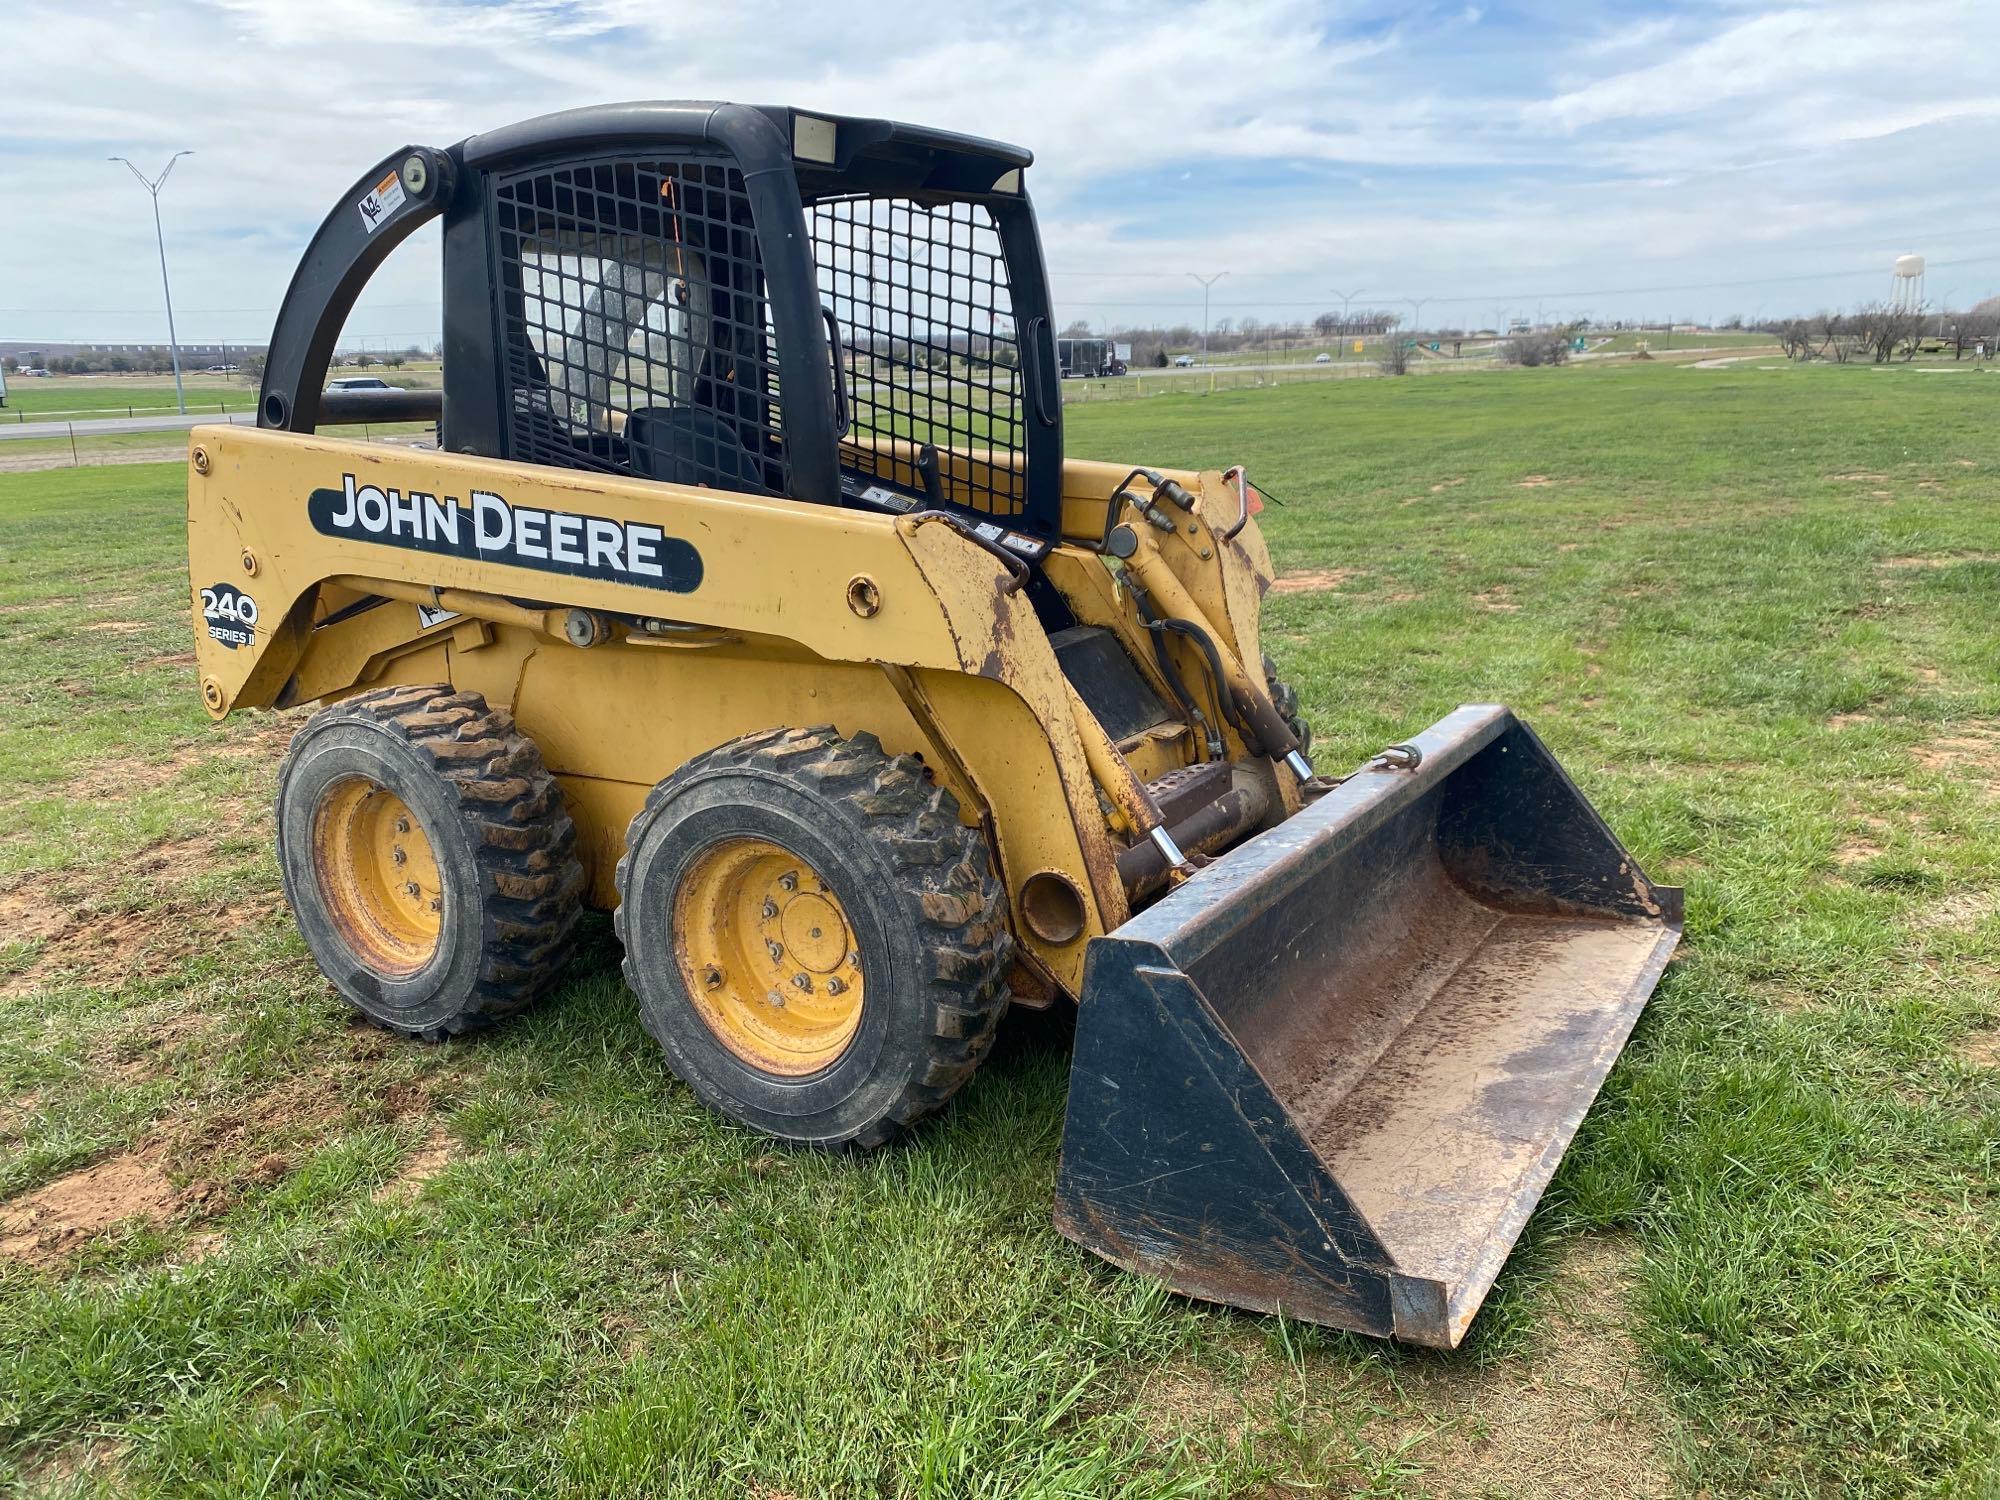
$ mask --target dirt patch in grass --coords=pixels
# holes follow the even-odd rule
[[[407,1201],[417,1196],[425,1185],[448,1167],[459,1155],[458,1143],[442,1128],[434,1128],[392,1177],[375,1190],[372,1196],[375,1202]]]
[[[1562,482],[1545,474],[1531,474],[1516,482],[1515,487],[1528,488],[1537,488],[1551,486]]]
[[[2000,1027],[1985,1031],[1973,1033],[1965,1038],[1960,1045],[1960,1055],[1967,1061],[1979,1067],[2000,1069]]]
[[[1932,904],[1913,918],[1912,925],[1921,930],[1969,930],[2000,909],[2000,894],[1982,891],[1956,893]]]
[[[1886,851],[1881,839],[1893,828],[1889,820],[1872,814],[1863,814],[1859,819],[1863,830],[1852,833],[1837,846],[1833,855],[1836,865],[1845,868],[1868,862],[1881,856]]]
[[[1864,837],[1857,837],[1843,843],[1834,850],[1835,865],[1845,868],[1869,862],[1881,856],[1884,851],[1881,846]]]
[[[1272,584],[1268,592],[1280,595],[1302,593],[1334,591],[1349,581],[1366,575],[1364,570],[1352,568],[1332,568],[1294,571],[1281,574]]]
[[[231,734],[210,736],[161,754],[112,757],[86,765],[64,790],[69,795],[84,799],[124,799],[166,786],[198,766],[220,762],[266,761],[274,768],[282,758],[300,721],[296,715],[255,715],[244,728]],[[228,810],[240,824],[241,808]],[[151,658],[155,661],[171,661],[177,658]]]
[[[216,1018],[196,1010],[165,1010],[154,1006],[137,1014],[118,1039],[94,1056],[93,1061],[108,1068],[123,1081],[132,1082],[159,1075],[173,1056],[185,1045],[210,1034]]]
[[[253,891],[223,907],[204,906],[179,891],[187,875],[212,868],[215,839],[204,837],[159,842],[134,858],[129,870],[152,888],[130,905],[94,906],[52,884],[38,883],[0,894],[0,919],[15,942],[25,938],[43,945],[31,964],[0,981],[0,999],[22,995],[63,975],[72,975],[94,987],[110,987],[161,974],[197,953],[207,952],[275,914],[283,904],[277,891]]]
[[[1869,482],[1878,483],[1884,481],[1889,477],[1885,474],[1871,471],[1850,471],[1829,476],[1832,480],[1848,482]]]
[[[28,943],[44,941],[57,935],[68,925],[72,913],[48,891],[31,886],[0,893],[0,939],[8,943]]]
[[[1471,597],[1475,605],[1484,610],[1491,612],[1517,612],[1521,606],[1513,600],[1511,587],[1504,585],[1497,585],[1492,588],[1475,593]]]
[[[1963,552],[1950,554],[1925,554],[1898,556],[1883,560],[1880,566],[1886,569],[1902,571],[1943,569],[1963,563],[1985,563],[2000,562],[2000,553],[1988,552]]]
[[[0,999],[23,993],[60,973],[76,973],[98,987],[161,973],[194,953],[206,951],[273,914],[283,903],[274,890],[252,890],[222,906],[188,895],[189,876],[207,872],[227,857],[222,844],[249,831],[265,831],[271,815],[263,798],[227,797],[209,802],[207,827],[197,836],[159,840],[125,859],[119,872],[141,888],[118,896],[44,875],[0,894],[0,941],[41,944],[31,966],[0,981]],[[91,802],[122,801],[167,787],[198,765],[218,761],[278,763],[298,720],[291,716],[261,716],[243,731],[147,757],[121,757],[91,764],[62,789],[67,798]]]
[[[1457,1500],[1502,1495],[1525,1500],[1571,1500],[1577,1496],[1664,1497],[1674,1493],[1667,1451],[1670,1411],[1627,1330],[1636,1320],[1631,1303],[1640,1251],[1634,1241],[1595,1235],[1575,1242],[1561,1253],[1532,1352],[1481,1368],[1466,1360],[1418,1356],[1392,1366],[1345,1370],[1308,1365],[1303,1375],[1242,1329],[1237,1368],[1175,1364],[1150,1374],[1136,1400],[1138,1418],[1164,1444],[1190,1437],[1233,1447],[1247,1429],[1279,1410],[1330,1421],[1348,1432],[1359,1460],[1394,1453],[1410,1473],[1409,1490]],[[1314,1494],[1347,1492],[1336,1484]],[[1279,1485],[1270,1494],[1302,1492]]]
[[[449,1086],[449,1077],[395,1078],[378,1065],[390,1050],[381,1032],[357,1022],[328,1053],[299,1058],[297,1071],[248,1096],[223,1101],[168,1128],[162,1137],[166,1161],[189,1182],[182,1198],[212,1215],[225,1211],[251,1187],[273,1184],[289,1174],[297,1160],[334,1136],[361,1127],[427,1119],[438,1113],[438,1088]],[[407,1182],[411,1193],[454,1160],[459,1147],[436,1126],[391,1182]]]
[[[1951,735],[1942,737],[1914,750],[1912,754],[1917,764],[1926,770],[1945,773],[1989,796],[2000,795],[2000,721],[1982,720],[1967,722]]]
[[[177,1196],[167,1180],[158,1152],[124,1154],[65,1175],[0,1206],[0,1256],[44,1268],[59,1266],[89,1239],[121,1223],[137,1219],[155,1225],[166,1222],[177,1210]]]
[[[1464,1368],[1422,1361],[1397,1377],[1402,1395],[1419,1410],[1444,1423],[1410,1450],[1408,1458],[1425,1469],[1419,1481],[1439,1497],[1481,1497],[1501,1493],[1524,1500],[1568,1500],[1575,1496],[1665,1497],[1675,1492],[1665,1445],[1670,1423],[1666,1404],[1628,1332],[1639,1251],[1634,1242],[1609,1235],[1579,1239],[1563,1253],[1534,1353],[1469,1374]]]
[[[19,1473],[23,1495],[70,1494],[81,1480],[97,1477],[116,1487],[123,1474],[124,1443],[108,1436],[89,1436],[33,1451],[24,1458]]]
[[[1836,730],[1844,729],[1852,726],[1874,722],[1874,715],[1865,711],[1849,711],[1834,714],[1826,720],[1826,727]]]

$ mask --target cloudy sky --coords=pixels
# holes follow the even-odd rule
[[[1061,318],[1111,324],[1200,317],[1201,292],[1186,272],[1229,272],[1213,291],[1215,318],[1311,316],[1349,291],[1432,324],[1485,323],[1512,313],[1698,317],[1801,311],[1883,295],[1896,253],[1929,256],[1931,300],[1966,304],[2000,289],[2000,4],[1992,0],[1831,0],[1810,4],[1523,1],[1449,4],[1006,0],[964,10],[915,0],[820,4],[663,0],[6,0],[0,59],[0,338],[151,339],[164,333],[148,203],[113,153],[153,169],[188,147],[161,198],[182,337],[264,339],[308,234],[367,166],[407,141],[437,144],[546,110],[628,98],[729,98],[907,118],[1027,144]],[[420,235],[383,268],[349,332],[427,342],[438,329],[436,239]]]

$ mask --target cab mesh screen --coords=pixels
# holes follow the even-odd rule
[[[1017,517],[1025,508],[1020,352],[1003,249],[991,213],[984,205],[957,200],[927,204],[903,197],[841,197],[813,202],[809,214],[819,292],[839,327],[851,421],[841,460],[847,468],[924,494],[929,488],[912,468],[925,444],[936,449],[936,498],[991,516]]]
[[[494,178],[492,224],[505,356],[502,367],[512,459],[783,494],[786,472],[776,358],[750,208],[740,172],[719,160],[606,159],[548,167]]]

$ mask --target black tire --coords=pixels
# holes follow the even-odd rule
[[[714,1111],[790,1144],[874,1148],[945,1104],[985,1057],[1008,999],[1004,982],[1013,950],[1003,895],[982,836],[961,824],[956,802],[913,757],[887,755],[871,733],[844,738],[831,727],[771,730],[744,737],[696,758],[658,785],[632,823],[617,875],[621,899],[614,923],[625,950],[624,973],[671,1068]],[[784,1075],[753,1065],[718,1036],[695,1001],[676,936],[675,903],[684,877],[711,851],[740,840],[764,841],[800,858],[839,902],[866,980],[858,1022],[843,1051],[812,1073]]]
[[[1278,713],[1287,723],[1298,740],[1301,755],[1309,754],[1312,737],[1312,727],[1303,714],[1295,689],[1277,674],[1276,665],[1267,654],[1262,656],[1262,664],[1269,694]]]
[[[364,693],[316,712],[294,737],[280,771],[276,814],[278,855],[285,892],[317,964],[346,1000],[370,1020],[399,1034],[435,1041],[491,1024],[531,1004],[556,980],[573,952],[586,876],[575,854],[576,831],[536,746],[477,694],[439,686],[404,686]],[[435,947],[417,967],[402,971],[379,963],[334,914],[342,898],[330,892],[320,811],[359,780],[393,793],[415,818],[435,862],[438,891]]]

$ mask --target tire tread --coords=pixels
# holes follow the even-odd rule
[[[433,1042],[487,1027],[521,1011],[546,991],[574,955],[586,876],[576,854],[577,832],[536,744],[517,729],[509,711],[490,707],[479,694],[439,685],[389,687],[359,694],[319,711],[292,739],[287,761],[318,728],[334,722],[362,722],[402,738],[455,793],[461,814],[473,832],[474,858],[483,887],[484,933],[477,976],[467,1003],[445,1023],[425,1029],[380,1022],[387,1030]]]
[[[1005,981],[1015,948],[1004,896],[982,834],[959,821],[957,801],[914,756],[889,756],[872,732],[843,737],[831,726],[759,731],[697,756],[653,789],[634,821],[615,875],[621,899],[613,920],[621,945],[627,940],[625,905],[632,851],[686,779],[712,769],[739,769],[773,775],[806,787],[850,814],[850,821],[888,857],[897,875],[909,920],[937,959],[928,983],[930,1022],[922,1039],[924,1066],[882,1116],[845,1140],[821,1144],[869,1149],[887,1143],[909,1126],[940,1109],[967,1080],[989,1050],[1009,997]],[[637,975],[628,953],[623,965],[628,984],[637,989]]]

